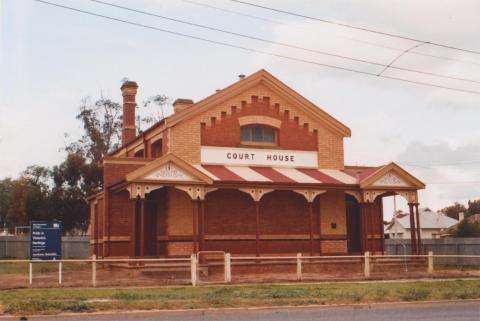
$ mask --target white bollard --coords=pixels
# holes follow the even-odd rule
[[[302,279],[302,255],[301,253],[297,253],[296,260],[296,264],[297,270],[296,268],[297,276],[297,281],[301,281]]]
[[[59,284],[62,284],[62,262],[59,262],[59,271],[58,280]]]
[[[92,256],[92,286],[95,287],[96,287],[96,256],[94,253]]]
[[[192,286],[196,286],[197,284],[197,276],[198,278],[197,269],[197,262],[198,264],[197,258],[195,254],[192,254],[191,257],[191,282]]]
[[[29,284],[32,285],[33,281],[33,265],[30,261],[29,266]]]
[[[225,255],[224,270],[224,274],[225,282],[227,283],[231,283],[231,255],[230,253],[226,253]]]
[[[428,253],[428,274],[433,274],[434,272],[434,260],[433,253],[434,252],[430,251]]]
[[[370,276],[370,252],[368,251],[367,250],[364,254],[364,274],[365,278],[371,277]]]

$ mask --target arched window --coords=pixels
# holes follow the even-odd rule
[[[145,150],[141,149],[139,150],[134,153],[134,157],[139,158],[143,158],[144,156],[144,151]]]
[[[277,145],[278,141],[277,129],[275,128],[263,125],[256,124],[254,125],[249,125],[241,126],[241,130],[240,135],[242,145],[260,145],[273,146]]]
[[[160,139],[151,144],[151,157],[156,158],[161,157],[163,153],[162,150],[162,140]]]

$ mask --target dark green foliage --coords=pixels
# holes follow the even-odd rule
[[[469,216],[475,214],[480,214],[480,199],[477,200],[469,201],[468,202],[468,206],[467,215],[465,216]]]
[[[71,143],[65,147],[66,155],[65,160],[58,165],[49,168],[34,165],[29,167],[16,179],[6,178],[0,182],[0,222],[12,231],[15,226],[28,225],[31,220],[42,220],[57,219],[62,220],[65,231],[86,231],[88,227],[88,208],[87,197],[102,189],[102,170],[100,164],[101,159],[110,151],[118,147],[121,127],[121,104],[102,98],[91,104],[88,99],[83,99],[77,119],[82,122],[84,134],[79,140]]]
[[[461,212],[465,213],[467,210],[467,209],[464,205],[457,202],[456,201],[453,205],[446,207],[441,210],[441,212],[450,217],[458,220],[459,218],[459,213]]]
[[[65,231],[85,232],[88,228],[89,210],[86,198],[103,189],[103,176],[101,161],[104,156],[119,147],[121,135],[122,119],[122,108],[121,104],[110,99],[102,97],[93,102],[88,97],[82,100],[77,118],[81,122],[83,129],[83,134],[80,139],[69,143],[64,149],[66,153],[65,159],[61,163],[50,168],[34,165],[28,167],[17,179],[7,178],[0,180],[0,228],[6,227],[11,231],[17,226],[28,225],[31,220],[41,220],[58,219],[62,221]],[[169,105],[169,98],[164,95],[155,95],[143,103],[144,107],[150,106],[148,115],[140,119],[143,124],[150,125],[165,117],[168,112],[166,109]]]
[[[468,220],[464,220],[458,224],[458,226],[457,231],[455,236],[458,237],[480,237],[480,222],[469,222]]]

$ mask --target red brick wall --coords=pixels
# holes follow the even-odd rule
[[[125,178],[126,175],[131,172],[140,167],[144,166],[144,164],[138,163],[131,164],[119,163],[108,163],[108,162],[104,164],[103,172],[104,182],[104,186],[109,186],[113,183],[120,181]]]
[[[260,234],[309,234],[309,217],[306,199],[300,194],[290,191],[274,191],[263,196],[260,202]]]
[[[237,190],[232,190],[223,189],[207,194],[205,205],[206,234],[255,234],[256,228],[255,208],[253,199],[247,194]],[[265,234],[309,234],[309,216],[306,198],[299,194],[291,191],[274,191],[263,196],[260,202],[260,233]],[[319,229],[318,210],[318,201],[315,201],[313,209],[313,232],[317,234]]]
[[[94,227],[95,229],[95,235],[98,239],[102,239],[103,237],[103,227],[102,229],[103,223],[103,216],[104,202],[104,198],[102,197],[98,199],[98,203],[94,206],[95,212],[91,213],[91,214],[97,216],[92,220],[96,223]]]
[[[229,190],[225,189],[208,193],[205,202],[205,234],[256,234],[255,206],[252,198],[247,194],[238,190]]]
[[[162,154],[164,155],[168,153],[169,151],[169,131],[167,130],[168,131],[164,131],[162,141],[163,146],[162,147]]]
[[[323,240],[321,243],[322,253],[327,255],[330,254],[343,254],[347,253],[347,241],[345,240]]]
[[[321,229],[323,235],[331,235],[344,236],[347,234],[346,225],[346,216],[345,193],[341,191],[329,191],[319,196],[320,201],[321,213]],[[335,228],[332,227],[332,224],[336,224]]]
[[[254,202],[248,194],[232,189],[223,189],[207,194],[205,202],[205,220],[206,250],[222,250],[234,253],[255,253],[255,245],[256,223]],[[260,253],[306,253],[310,252],[308,203],[303,196],[295,192],[278,190],[264,195],[259,204],[260,216]],[[182,191],[172,188],[163,188],[148,194],[147,198],[158,203],[150,209],[157,219],[152,221],[157,231],[146,229],[146,233],[152,237],[148,242],[155,243],[154,232],[160,238],[156,247],[146,248],[146,253],[153,255],[183,256],[191,253],[192,214],[191,199]],[[346,253],[345,199],[343,193],[329,192],[315,199],[313,206],[313,216],[314,252],[318,253],[321,248],[323,254],[335,254]],[[111,236],[130,236],[131,228],[131,207],[128,192],[123,191],[110,194]],[[117,242],[110,242],[111,256],[127,255],[131,252],[127,242]],[[317,240],[321,221],[323,241]],[[337,229],[330,228],[332,221],[337,223]],[[127,252],[120,253],[121,248]]]
[[[256,227],[255,206],[253,200],[248,194],[235,190],[220,190],[207,194],[205,205],[205,214],[206,250],[221,250],[237,254],[250,254],[255,253],[255,241]],[[309,228],[309,216],[307,202],[303,196],[297,193],[289,191],[274,191],[263,196],[259,205],[260,215],[260,240],[259,244],[261,253],[294,253],[301,252],[306,253],[310,251]],[[313,233],[318,235],[319,227],[319,205],[317,200],[313,205]],[[317,237],[314,242],[314,250],[318,252],[320,245]]]
[[[110,242],[109,249],[109,256],[122,257],[126,257],[130,256],[130,242],[128,241],[117,241],[115,242]]]
[[[110,208],[110,232],[111,236],[130,236],[131,232],[132,207],[128,192],[125,190],[114,193],[112,191],[109,198]]]
[[[186,192],[179,190],[175,188],[168,188],[167,213],[167,227],[168,235],[173,236],[177,236],[192,235],[193,227],[193,214],[192,201],[190,197]]]
[[[220,119],[215,119],[211,126],[205,125],[201,127],[201,144],[207,146],[222,146],[231,147],[240,145],[240,127],[238,118],[243,116],[258,115],[266,116],[281,120],[281,124],[278,135],[278,141],[279,147],[294,150],[306,150],[317,151],[317,137],[316,132],[309,132],[308,126],[304,126],[298,123],[298,119],[290,120],[286,112],[280,112],[278,106],[270,106],[268,98],[258,102],[257,97],[252,97],[252,103],[243,103],[241,107],[237,108],[229,115],[223,113]]]

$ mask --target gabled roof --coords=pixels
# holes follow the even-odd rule
[[[129,182],[139,182],[137,181],[146,182],[164,181],[187,182],[194,182],[211,184],[213,182],[211,178],[203,173],[180,158],[170,153],[167,154],[132,172],[126,175],[126,181]]]
[[[425,189],[425,184],[409,173],[398,165],[393,162],[386,165],[368,169],[364,171],[359,174],[360,186],[361,188],[388,187],[398,187],[401,185],[404,185],[400,187],[411,187],[417,189]]]
[[[210,108],[217,106],[223,102],[240,94],[261,83],[262,84],[293,105],[300,107],[310,117],[325,125],[326,127],[344,137],[351,137],[351,131],[348,127],[330,115],[298,93],[281,81],[265,70],[262,69],[209,96],[174,114],[160,121],[149,128],[126,145],[108,154],[113,155],[127,146],[137,144],[139,139],[162,126],[166,128],[173,126],[180,122],[191,118],[206,111]]]
[[[200,101],[176,114],[172,115],[168,121],[171,126],[180,121],[191,118],[237,95],[242,93],[255,86],[261,83],[284,99],[301,108],[311,117],[326,125],[329,128],[345,137],[351,136],[351,132],[349,128],[308,100],[281,81],[265,70],[262,69],[243,79],[238,81],[231,85]]]
[[[450,227],[458,223],[458,221],[444,214],[439,212],[435,212],[425,209],[419,209],[420,225],[421,229],[445,229]],[[407,214],[403,216],[394,218],[396,222],[406,229],[410,229],[410,216],[411,215]],[[390,231],[393,227],[392,223],[388,228]]]
[[[344,170],[344,172],[356,178],[359,182],[363,180],[378,170],[384,167],[386,165],[372,167],[370,166],[353,166],[345,165]]]

